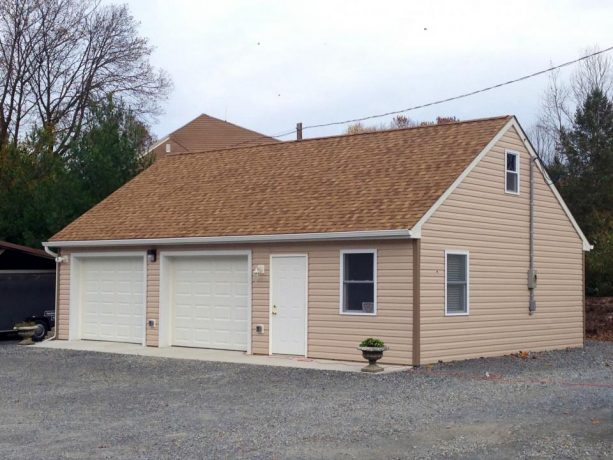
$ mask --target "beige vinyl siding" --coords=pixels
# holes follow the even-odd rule
[[[159,248],[157,262],[147,264],[147,319],[156,319],[156,326],[153,330],[147,326],[147,346],[157,346],[159,333],[157,325],[159,318],[160,256],[163,251],[232,250],[252,250],[252,269],[258,265],[264,265],[265,273],[252,279],[252,354],[269,354],[269,304],[270,254],[308,254],[308,332],[307,345],[309,357],[346,360],[361,360],[361,354],[356,348],[359,342],[366,337],[380,337],[391,348],[386,353],[383,362],[409,364],[412,359],[412,296],[413,274],[412,245],[410,241],[380,241],[313,243],[195,246]],[[358,248],[377,249],[377,316],[341,315],[339,311],[340,298],[340,250]],[[69,262],[61,265],[61,292],[66,293],[60,306],[60,338],[68,339],[69,273]],[[116,252],[148,249],[131,247],[127,248],[107,248],[103,250]],[[264,331],[261,335],[254,331],[257,324],[264,325]]]
[[[258,265],[263,265],[265,269],[264,273],[257,278],[252,277],[252,354],[269,354],[269,299],[270,265],[269,258],[270,250],[260,247],[255,247],[252,253],[252,263],[254,267]],[[255,332],[255,326],[259,324],[263,325],[263,333],[259,334]],[[296,250],[296,253],[300,252]]]
[[[537,305],[536,315],[528,316],[527,274],[529,259],[529,155],[515,129],[511,128],[470,173],[423,227],[421,250],[421,363],[505,354],[525,350],[544,350],[582,345],[583,335],[582,317],[583,301],[582,242],[539,170],[535,168],[535,264],[539,275],[535,294]],[[444,253],[446,249],[468,250],[470,254],[470,312],[468,316],[445,316],[444,297],[445,282]],[[520,195],[505,193],[505,148],[520,153]]]
[[[155,327],[150,327],[147,323],[145,327],[146,333],[146,346],[158,346],[159,338],[159,299],[160,273],[159,253],[155,262],[151,262],[147,261],[146,272],[147,291],[146,294],[146,323],[150,320],[155,320]]]
[[[56,329],[57,339],[66,340],[69,338],[69,313],[70,291],[70,263],[63,263],[58,265],[59,275],[59,290],[57,310]],[[68,255],[68,251],[62,251],[60,255]]]

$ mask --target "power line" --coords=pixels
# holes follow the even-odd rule
[[[571,65],[581,61],[607,52],[613,50],[613,46],[593,53],[574,60],[570,61],[524,76],[484,88],[444,99],[411,107],[405,109],[357,118],[341,121],[310,125],[302,128],[307,129],[325,127],[343,124],[352,123],[399,114],[452,101],[464,98],[488,91],[525,80]]]
[[[447,98],[406,108],[399,110],[340,121],[309,125],[302,127],[303,131],[309,129],[333,126],[359,122],[408,112],[423,108],[429,107],[465,98],[532,78],[575,64],[579,62],[613,50],[613,46],[607,48],[558,65],[494,85]],[[261,138],[271,138],[284,137],[293,134],[297,131],[293,129],[289,131],[274,135],[262,135]],[[231,148],[239,145],[257,140],[257,138],[235,144],[228,147]]]
[[[262,139],[273,139],[279,137],[283,137],[295,133],[295,128],[293,130],[276,134],[266,135],[262,134],[256,137],[249,139],[224,147],[224,149],[233,148],[242,145],[256,142]],[[253,145],[258,145],[257,143]]]

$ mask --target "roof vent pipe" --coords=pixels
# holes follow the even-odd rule
[[[302,122],[298,122],[296,125],[296,128],[297,140],[300,140],[299,141],[303,139],[302,134]]]

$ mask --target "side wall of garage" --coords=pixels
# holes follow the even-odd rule
[[[583,258],[582,241],[541,173],[535,167],[535,262],[538,278],[535,294],[537,307],[534,315],[529,315],[529,292],[527,284],[529,261],[529,169],[531,158],[517,131],[512,127],[470,173],[426,223],[422,230],[421,255],[421,363],[501,355],[526,350],[534,351],[579,346],[583,345]],[[469,255],[469,314],[460,316],[445,316],[445,250],[467,251]],[[520,154],[520,189],[517,195],[505,193],[505,153],[507,149]]]
[[[413,276],[412,245],[410,241],[388,241],[377,241],[275,244],[162,247],[157,251],[240,250],[250,250],[252,255],[252,268],[262,264],[265,269],[264,274],[252,278],[252,352],[256,354],[269,354],[269,278],[271,254],[308,254],[308,356],[314,358],[350,360],[362,360],[356,346],[365,337],[380,337],[391,348],[385,355],[384,362],[408,364],[412,360]],[[376,316],[361,316],[343,315],[339,314],[340,290],[340,250],[361,249],[377,249],[377,298],[378,310]],[[146,327],[146,341],[148,346],[158,346],[159,331],[160,281],[160,258],[159,254],[155,263],[147,263],[147,320],[156,319],[156,327]],[[60,264],[60,292],[58,310],[58,338],[68,339],[70,292],[70,262]],[[119,252],[150,249],[150,247],[108,248],[103,251]],[[257,334],[254,327],[259,324],[264,326],[263,333]],[[91,251],[100,252],[99,247],[86,250],[79,249],[80,253]],[[70,255],[70,250],[63,250],[61,255]]]

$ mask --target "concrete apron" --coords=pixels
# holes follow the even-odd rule
[[[249,355],[243,352],[235,351],[179,347],[148,347],[137,344],[110,342],[77,340],[79,341],[54,340],[37,343],[34,347],[41,348],[99,352],[129,355],[194,360],[240,364],[262,365],[328,371],[359,372],[369,363],[315,359],[293,356],[283,356]],[[382,365],[384,371],[377,374],[396,372],[410,369],[411,366],[389,365]]]

